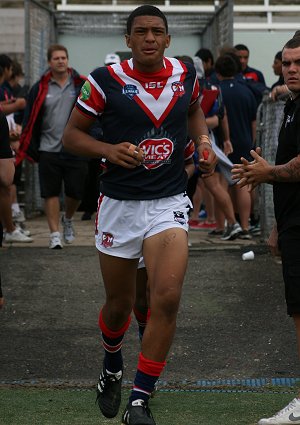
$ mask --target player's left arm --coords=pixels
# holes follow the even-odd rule
[[[190,179],[193,175],[195,172],[195,166],[194,162],[192,158],[189,158],[189,159],[185,161],[185,170],[188,176],[188,179]]]
[[[205,173],[205,177],[211,175],[214,171],[216,165],[217,159],[212,147],[209,137],[208,129],[206,124],[205,117],[198,101],[193,104],[189,107],[188,124],[188,133],[195,143],[199,156],[199,168]]]

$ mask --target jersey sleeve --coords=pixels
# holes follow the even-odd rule
[[[200,87],[198,79],[196,74],[195,73],[195,78],[194,82],[193,91],[192,93],[190,105],[194,104],[199,99],[200,93]]]
[[[102,114],[104,110],[106,101],[106,97],[104,92],[101,87],[100,83],[101,79],[101,75],[103,71],[103,68],[98,68],[90,74],[85,82],[82,87],[75,106],[82,113],[92,118],[96,118]]]
[[[189,139],[186,145],[184,152],[184,160],[186,161],[193,157],[195,150],[195,145],[192,139]]]

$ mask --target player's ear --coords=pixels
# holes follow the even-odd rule
[[[170,45],[171,41],[171,35],[167,35],[166,42],[166,47],[167,49]]]
[[[131,48],[129,47],[131,47],[130,44],[130,35],[126,34],[125,35],[125,39],[127,47]]]

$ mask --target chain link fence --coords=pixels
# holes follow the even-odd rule
[[[47,50],[50,44],[54,43],[56,40],[55,19],[53,10],[49,2],[49,8],[35,0],[25,0],[25,58],[24,62],[25,76],[25,83],[31,87],[40,77],[47,68]],[[38,166],[27,161],[23,162],[25,183],[24,194],[25,197],[24,202],[25,212],[28,217],[35,212],[43,211],[43,204],[40,195],[38,171]]]
[[[285,102],[281,101],[274,102],[266,95],[258,109],[257,116],[257,142],[256,144],[262,148],[262,155],[269,163],[274,164],[275,162],[278,140],[278,136],[283,117],[283,111]],[[273,226],[274,220],[273,197],[273,187],[269,184],[264,184],[259,186],[258,191],[258,207],[260,218],[262,233],[262,237],[265,241],[267,239]]]
[[[218,8],[217,7],[215,13],[209,24],[201,36],[201,43],[203,47],[209,48],[212,52],[214,57],[218,57],[219,53],[219,48],[223,46],[233,46],[233,0],[228,0],[228,1]]]

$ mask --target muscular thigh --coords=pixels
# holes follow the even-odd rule
[[[187,265],[188,253],[187,234],[185,230],[180,228],[170,228],[159,233],[144,240],[143,248],[143,252],[145,263],[147,269],[150,291],[154,291],[162,292],[173,287],[176,290],[181,290],[182,285]]]
[[[138,259],[129,259],[112,256],[99,252],[99,256],[100,266],[104,284],[107,297],[112,300],[121,298],[133,301],[135,297],[135,289],[136,275],[138,263]]]

